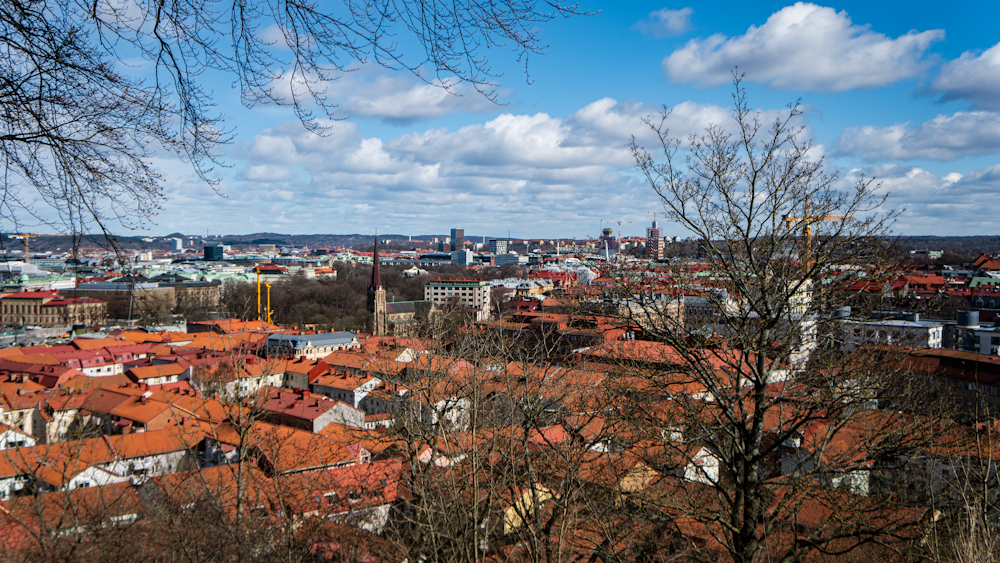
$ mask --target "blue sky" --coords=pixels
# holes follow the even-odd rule
[[[1000,191],[1000,67],[1000,2],[932,3],[841,2],[835,3],[723,2],[670,4],[643,2],[598,3],[581,2],[597,15],[554,20],[543,26],[547,52],[530,60],[531,85],[511,52],[499,48],[491,53],[493,67],[502,72],[501,106],[461,87],[456,97],[407,75],[365,66],[330,85],[341,118],[323,138],[306,132],[286,108],[244,108],[224,77],[215,77],[216,101],[238,133],[217,195],[176,162],[161,161],[169,199],[148,233],[271,233],[444,233],[452,227],[466,228],[467,234],[511,234],[516,237],[597,237],[601,221],[624,220],[622,235],[642,234],[652,212],[662,209],[651,189],[636,177],[625,144],[632,133],[643,140],[641,118],[664,104],[673,107],[672,130],[682,136],[728,120],[731,89],[727,76],[734,65],[746,72],[752,104],[768,113],[800,98],[807,105],[806,124],[828,165],[845,183],[862,173],[882,180],[892,208],[904,210],[895,228],[901,234],[996,235],[1000,229],[992,203]],[[664,224],[667,234],[685,236],[676,226]]]

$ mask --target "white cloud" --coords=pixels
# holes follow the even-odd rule
[[[691,29],[691,16],[694,10],[688,6],[677,10],[664,8],[650,12],[647,18],[635,24],[635,26],[640,32],[659,37],[683,35]]]
[[[978,108],[1000,111],[1000,42],[989,49],[979,54],[972,52],[964,52],[959,59],[950,61],[942,65],[940,74],[934,79],[929,90],[934,93],[941,94],[942,101],[964,100],[970,102]]]
[[[278,182],[287,180],[292,177],[291,171],[286,167],[281,166],[259,165],[254,165],[241,169],[240,177],[247,180],[262,182]]]
[[[846,13],[809,3],[798,2],[771,15],[763,25],[750,27],[744,35],[730,38],[718,33],[706,39],[693,39],[682,48],[669,55],[663,62],[664,71],[673,81],[706,87],[728,82],[735,67],[755,81],[765,83],[774,88],[836,92],[853,89],[878,87],[917,75],[930,65],[923,55],[931,44],[944,38],[944,30],[912,31],[895,39],[873,31],[866,25],[854,25]]]
[[[317,104],[311,99],[310,91],[320,92],[328,104],[335,104],[333,116],[351,118],[366,117],[401,123],[438,118],[458,112],[478,113],[495,111],[500,106],[466,84],[458,83],[452,84],[436,79],[425,82],[411,74],[390,72],[376,65],[368,64],[340,74],[335,79],[324,82],[317,81],[315,76],[305,76],[286,71],[272,81],[270,86],[275,95],[286,101],[292,100],[294,93],[306,109],[317,110]],[[501,101],[511,94],[512,90],[504,89],[497,92],[497,100]]]
[[[844,176],[843,181],[852,183],[863,174],[867,178],[874,178],[881,183],[881,189],[890,193],[886,209],[902,210],[895,229],[898,233],[911,234],[971,235],[997,232],[997,225],[993,208],[983,204],[984,198],[992,197],[1000,191],[1000,164],[986,168],[974,170],[965,175],[955,172],[940,177],[922,168],[895,164],[885,164],[866,168],[852,170]]]
[[[641,142],[649,143],[657,141],[655,135],[648,125],[643,123],[643,119],[649,117],[655,124],[659,124],[661,107],[649,104],[644,104],[629,100],[618,102],[611,98],[605,98],[589,104],[565,120],[573,129],[573,136],[565,142],[574,144],[625,143],[634,135]],[[664,125],[669,131],[670,136],[686,141],[689,136],[703,134],[708,126],[713,125],[731,126],[731,111],[716,105],[701,104],[685,101],[670,108],[670,113]]]
[[[839,137],[837,154],[858,156],[870,161],[927,159],[941,161],[949,161],[972,155],[986,155],[1000,152],[1000,113],[975,111],[977,112],[958,112],[952,115],[940,115],[916,128],[909,128],[908,123],[898,124],[882,128],[870,126],[849,128]]]
[[[330,122],[331,135],[321,137],[305,131],[299,123],[284,123],[265,130],[248,142],[234,147],[234,156],[246,164],[233,175],[239,184],[225,186],[226,201],[193,191],[189,182],[172,182],[166,214],[185,217],[190,224],[210,226],[212,231],[243,232],[340,232],[433,233],[458,225],[495,234],[513,230],[524,236],[587,234],[597,237],[601,220],[630,219],[636,224],[623,227],[623,234],[642,234],[650,211],[662,208],[652,190],[633,171],[634,162],[626,146],[630,134],[642,131],[641,118],[659,110],[656,106],[607,98],[595,101],[564,118],[544,114],[503,114],[493,119],[454,130],[425,129],[394,137],[364,136],[354,122]],[[676,107],[666,123],[674,137],[700,132],[711,123],[728,126],[732,115],[719,106],[683,102]],[[272,217],[283,217],[288,223],[277,223]],[[765,111],[763,120],[768,121],[773,112]]]

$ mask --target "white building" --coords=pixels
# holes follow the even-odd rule
[[[490,292],[491,288],[489,282],[478,280],[439,280],[429,281],[425,286],[424,299],[439,307],[452,301],[469,309],[474,312],[476,321],[484,321],[489,319],[490,313]]]
[[[943,331],[944,323],[933,321],[920,321],[918,315],[911,315],[911,320],[841,320],[842,349],[846,351],[853,351],[859,344],[889,344],[922,348],[928,348],[937,349],[942,347]]]

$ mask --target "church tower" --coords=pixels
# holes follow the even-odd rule
[[[388,328],[385,291],[381,281],[379,270],[379,266],[378,239],[376,234],[373,261],[372,277],[367,294],[367,309],[371,315],[370,324],[369,328],[372,334],[378,336],[383,336],[388,334]]]

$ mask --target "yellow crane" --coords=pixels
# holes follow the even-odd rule
[[[808,225],[817,222],[838,222],[855,221],[854,217],[849,215],[810,215],[810,204],[808,196],[804,199],[803,217],[792,217],[785,215],[781,218],[785,223],[787,229],[792,230],[796,223],[802,223],[803,227],[803,234],[805,238],[805,247],[803,263],[803,269],[808,270],[811,266],[811,254],[812,232]]]
[[[271,308],[271,301],[270,296],[271,284],[265,281],[264,283],[266,287],[267,291],[266,307],[267,317],[267,323],[271,324],[272,320],[272,316],[273,312]]]
[[[261,281],[259,268],[255,268],[256,277],[257,299],[257,319],[262,322],[266,311],[266,322],[270,324],[272,320],[273,311],[271,309],[270,291],[272,286],[269,282],[264,281],[264,285],[266,288],[266,309],[262,310],[261,303],[262,296],[261,293]]]
[[[30,234],[8,235],[11,238],[24,240],[24,263],[30,263],[30,255],[29,253],[30,239],[35,238],[62,236],[72,236],[64,233],[58,233],[54,234]]]

